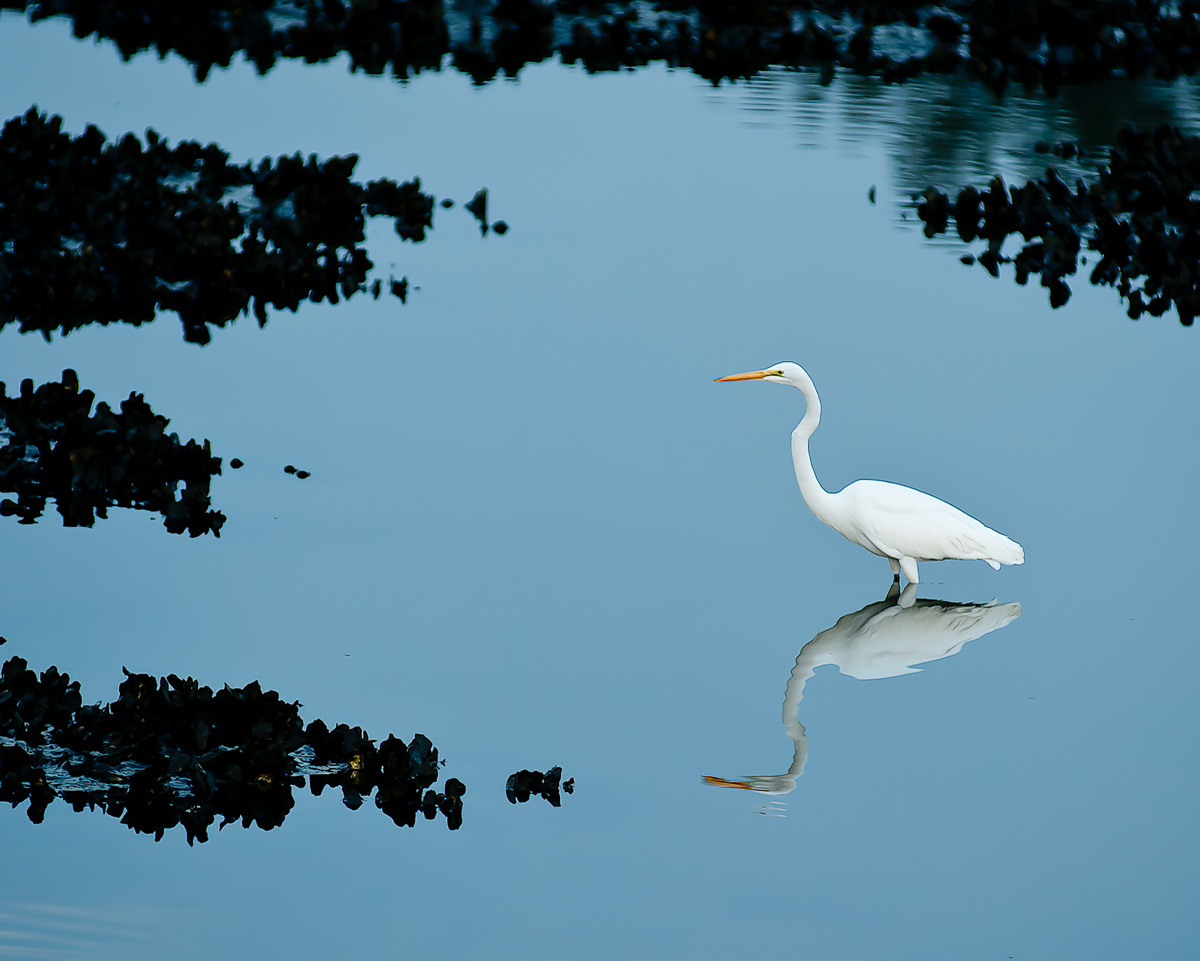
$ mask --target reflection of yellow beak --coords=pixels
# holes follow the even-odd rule
[[[750,372],[740,373],[718,378],[714,382],[743,381],[748,380],[762,379],[771,375],[766,371],[760,370]]]
[[[755,790],[748,781],[730,780],[712,776],[705,775],[703,778],[704,783],[720,787],[740,789],[743,790]]]

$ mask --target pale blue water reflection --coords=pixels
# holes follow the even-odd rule
[[[1021,607],[1016,602],[976,604],[917,599],[917,585],[909,582],[902,591],[897,580],[884,599],[840,618],[836,624],[820,633],[802,647],[786,685],[783,706],[783,722],[786,734],[794,745],[792,761],[786,773],[774,775],[749,775],[734,779],[706,776],[706,783],[773,795],[792,793],[807,761],[809,746],[806,728],[798,718],[807,682],[821,666],[835,665],[843,675],[861,680],[893,678],[917,672],[919,665],[956,655],[966,643],[1001,628],[1020,615]]]
[[[1121,79],[1064,87],[1056,97],[1025,96],[1015,90],[1001,98],[964,76],[927,74],[900,85],[852,74],[840,74],[833,86],[822,85],[816,73],[772,69],[743,84],[711,89],[704,94],[712,103],[736,107],[746,125],[787,128],[797,146],[821,150],[836,145],[849,153],[863,156],[881,146],[893,161],[895,182],[904,192],[917,192],[931,184],[947,189],[985,182],[997,173],[1018,184],[1044,174],[1047,163],[1055,164],[1067,181],[1103,161],[1120,128],[1129,124],[1149,128],[1169,122],[1194,131],[1200,119],[1200,89],[1194,79],[1130,83]],[[1082,157],[1064,160],[1034,150],[1036,143],[1070,139],[1082,149]]]
[[[1190,416],[1200,405],[1195,335],[1172,320],[1129,322],[1110,292],[1085,289],[1052,314],[1041,293],[964,270],[865,199],[901,193],[892,158],[878,141],[799,151],[790,128],[747,128],[694,78],[658,70],[593,78],[549,63],[479,91],[461,76],[424,76],[403,88],[331,66],[284,65],[262,80],[242,65],[197,87],[185,65],[72,42],[64,25],[0,18],[0,105],[9,117],[33,104],[114,135],[152,125],[172,139],[218,140],[238,160],[293,152],[360,153],[360,176],[420,177],[436,195],[465,198],[483,183],[510,233],[483,241],[471,218],[438,214],[430,242],[408,251],[381,229],[372,249],[420,286],[407,304],[353,303],[235,324],[203,350],[183,343],[173,319],[138,329],[84,330],[56,342],[0,335],[0,380],[43,382],[72,366],[101,399],[142,391],[183,436],[210,437],[217,454],[247,462],[214,483],[214,503],[230,517],[219,541],[169,538],[152,519],[119,512],[92,530],[3,525],[4,652],[70,671],[93,701],[114,694],[122,667],[240,685],[256,677],[315,716],[361,724],[377,736],[427,733],[468,789],[463,830],[399,830],[383,818],[302,797],[278,831],[228,829],[194,850],[172,834],[157,845],[107,818],[51,804],[43,826],[0,810],[0,845],[19,870],[0,881],[0,900],[178,921],[75,956],[132,958],[293,955],[527,957],[527,944],[589,960],[789,952],[833,959],[1188,957],[1195,952],[1194,685],[1200,663],[1190,611],[1200,504],[1189,492],[1200,467]],[[830,487],[862,475],[895,478],[975,510],[1027,549],[1023,568],[948,563],[930,569],[924,596],[1019,598],[1024,613],[1002,633],[899,683],[864,684],[831,672],[803,720],[822,735],[784,818],[752,817],[743,793],[705,788],[702,773],[778,769],[778,689],[797,646],[887,587],[882,563],[818,523],[798,497],[785,443],[797,410],[775,391],[726,391],[711,378],[789,355],[818,377],[828,412],[813,452]],[[507,804],[503,783],[515,769],[561,764],[578,789],[561,807]],[[281,473],[289,462],[313,471],[303,483]]]

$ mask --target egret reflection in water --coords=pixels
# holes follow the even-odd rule
[[[815,636],[801,650],[786,686],[782,719],[788,736],[795,745],[792,763],[785,773],[774,775],[756,775],[733,779],[705,776],[705,783],[781,796],[794,790],[808,757],[807,731],[797,715],[807,682],[822,665],[835,664],[842,674],[861,680],[891,678],[920,671],[916,666],[957,654],[965,644],[1005,626],[1022,612],[1019,603],[998,604],[995,600],[982,604],[917,599],[917,585],[910,583],[901,591],[895,582],[884,599],[840,618],[833,626]]]

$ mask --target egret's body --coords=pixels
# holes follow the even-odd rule
[[[917,562],[950,559],[979,559],[998,569],[1002,564],[1013,565],[1024,563],[1023,549],[1013,540],[989,528],[971,516],[930,495],[905,486],[874,480],[857,480],[838,492],[825,491],[816,478],[809,452],[809,439],[820,422],[821,403],[811,378],[801,366],[788,362],[760,371],[732,375],[718,380],[764,380],[796,387],[806,397],[806,413],[792,435],[792,453],[797,483],[809,508],[822,521],[851,541],[888,560],[897,580],[901,570],[912,584],[919,582]]]

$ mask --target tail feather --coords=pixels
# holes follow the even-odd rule
[[[1010,538],[989,529],[989,533],[993,535],[992,542],[989,546],[989,556],[985,558],[994,569],[999,569],[1000,564],[1011,565],[1020,565],[1024,563],[1024,552],[1022,547]]]

